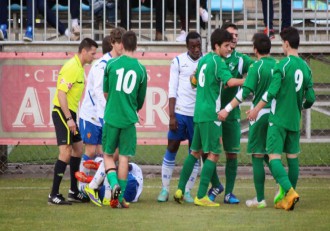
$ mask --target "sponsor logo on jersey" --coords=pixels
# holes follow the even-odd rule
[[[72,83],[67,83],[63,78],[60,80],[60,84],[64,84],[68,86],[66,87],[69,89],[71,89],[73,85]]]
[[[229,66],[228,64],[230,71],[233,71],[235,67],[235,65],[231,62],[230,64],[229,62]]]

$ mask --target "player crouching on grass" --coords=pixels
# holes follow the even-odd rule
[[[101,207],[103,205],[110,206],[111,194],[111,188],[107,179],[106,179],[104,163],[102,157],[98,157],[94,160],[88,160],[84,162],[84,166],[92,170],[96,170],[94,176],[87,175],[83,172],[76,172],[75,176],[79,182],[87,183],[83,192],[87,195],[94,204]],[[127,184],[126,189],[124,193],[124,198],[125,202],[137,202],[142,192],[143,188],[143,174],[141,168],[137,165],[133,163],[129,163],[129,171],[127,179]]]

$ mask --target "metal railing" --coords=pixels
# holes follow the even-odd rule
[[[263,22],[263,18],[260,0],[251,1],[235,0],[206,0],[206,9],[213,18],[209,18],[204,29],[201,29],[201,25],[199,8],[202,6],[202,1],[197,0],[191,19],[187,17],[188,11],[188,6],[185,10],[186,14],[186,28],[200,32],[207,41],[215,27],[221,26],[224,21],[230,21],[236,23],[240,30],[240,42],[250,41],[253,34],[258,31],[262,31],[264,27]],[[327,0],[293,0],[291,12],[291,24],[301,30],[302,41],[322,41],[329,42],[329,4]],[[110,29],[120,25],[120,11],[125,10],[118,7],[122,1],[130,1],[128,0],[113,0],[110,6],[108,1],[90,0],[80,0],[79,20],[81,29],[80,36],[80,40],[84,37],[90,37],[100,42],[105,34],[109,34]],[[133,9],[132,18],[132,27],[126,29],[132,29],[137,33],[139,42],[155,43],[155,20],[156,15],[155,4],[152,0],[150,6],[145,6],[139,0],[139,5]],[[7,28],[8,36],[7,40],[0,41],[0,45],[16,43],[24,43],[23,38],[25,31],[27,15],[27,7],[23,5],[23,0],[19,0],[20,4],[15,4],[18,0],[8,0],[9,6],[8,11]],[[33,25],[33,32],[34,37],[32,43],[75,43],[67,37],[58,35],[58,22],[55,29],[47,24],[45,18],[47,18],[46,4],[44,10],[44,16],[32,9]],[[167,13],[165,18],[165,11],[162,12],[163,16],[162,25],[163,23],[162,40],[168,40],[161,43],[176,43],[176,37],[180,34],[181,26],[178,14],[178,0],[173,0],[173,9],[164,6],[171,1],[162,0],[162,4]],[[71,30],[70,0],[67,6],[61,5],[61,0],[56,0],[56,4],[51,10],[55,17],[65,24]],[[274,28],[276,33],[279,32],[281,24],[281,0],[274,0]],[[189,0],[185,0],[186,7],[194,1]],[[38,0],[32,0],[34,7]],[[2,5],[7,0],[1,0]],[[100,3],[103,5],[100,11]],[[128,13],[127,21],[130,21]]]

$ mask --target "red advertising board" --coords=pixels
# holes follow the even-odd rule
[[[56,87],[57,76],[64,62],[73,56],[73,53],[0,53],[0,102],[1,106],[0,119],[0,144],[56,144],[54,128],[51,116],[51,112],[53,107],[52,102]],[[148,85],[147,94],[144,105],[139,114],[142,119],[141,124],[137,125],[138,139],[138,144],[166,144],[166,137],[168,126],[168,83],[170,62],[178,54],[174,53],[169,54],[163,53],[137,53],[136,56],[146,67],[148,74]],[[87,79],[90,66],[85,66],[85,75]]]

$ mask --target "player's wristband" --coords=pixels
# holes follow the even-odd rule
[[[230,103],[226,105],[225,110],[225,111],[229,113],[230,112],[234,109],[233,108]]]
[[[67,122],[71,120],[72,118],[73,117],[70,117],[66,118],[66,120]]]

